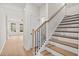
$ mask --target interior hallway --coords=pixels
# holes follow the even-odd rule
[[[2,52],[1,55],[2,56],[32,56],[32,51],[25,51],[23,47],[23,43],[22,36],[11,36],[6,42]]]

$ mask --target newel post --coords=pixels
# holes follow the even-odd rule
[[[49,33],[48,32],[48,21],[46,24],[46,40],[48,40]]]

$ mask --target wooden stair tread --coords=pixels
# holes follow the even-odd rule
[[[52,54],[46,50],[42,51],[41,54],[43,54],[45,56],[52,56]]]
[[[34,53],[37,49],[37,47],[35,47],[31,49]]]
[[[45,46],[59,53],[64,55],[65,56],[76,56],[78,55],[74,53],[63,49],[50,44],[49,44]]]
[[[63,32],[74,33],[79,33],[78,31],[74,31],[66,30],[57,30],[54,32]]]
[[[58,43],[65,45],[78,49],[78,44],[71,43],[63,41],[58,40],[54,38],[53,38],[48,41],[50,41]]]

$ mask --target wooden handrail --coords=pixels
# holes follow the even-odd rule
[[[53,18],[63,9],[66,4],[60,8],[55,14],[46,21],[39,26],[35,31],[36,31],[40,28],[45,24],[51,20],[53,19],[51,18]]]

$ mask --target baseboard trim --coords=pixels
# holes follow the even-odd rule
[[[0,50],[0,54],[1,54],[5,45],[6,41],[6,39],[1,49]]]

